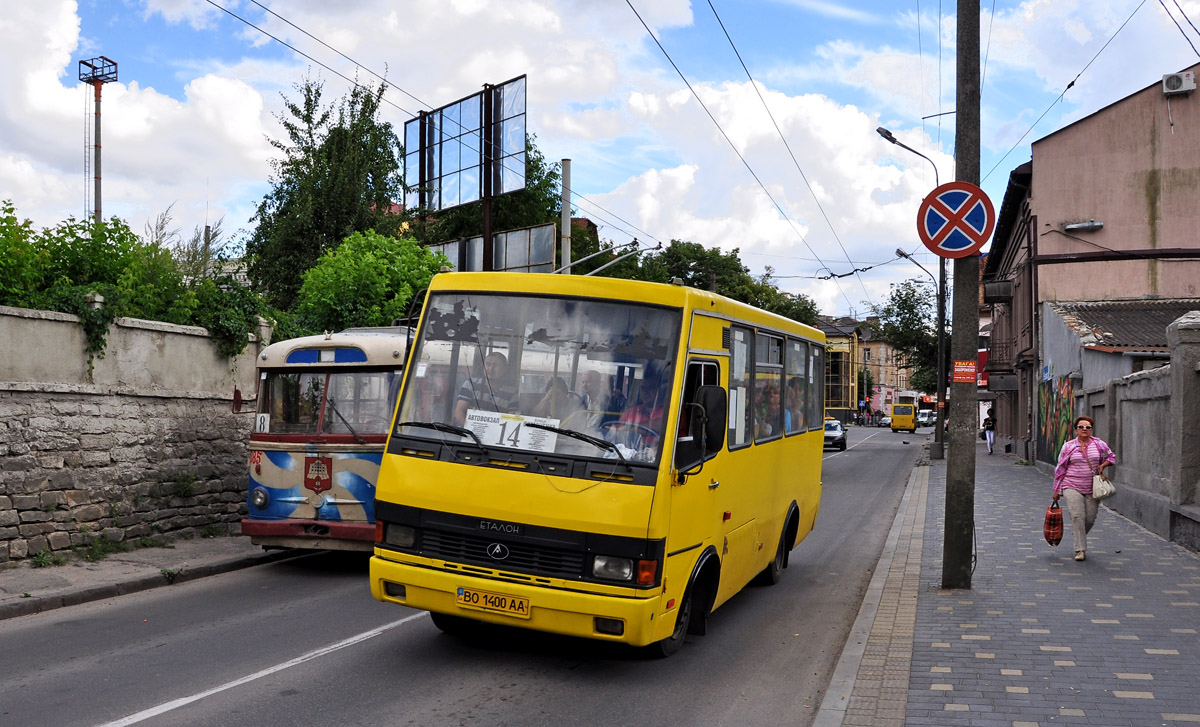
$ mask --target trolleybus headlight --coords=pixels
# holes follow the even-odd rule
[[[598,555],[593,558],[592,572],[594,577],[601,579],[627,581],[631,580],[634,572],[634,567],[632,559]]]
[[[414,527],[390,523],[384,528],[384,542],[391,546],[405,548],[411,548],[415,543],[416,532]]]
[[[268,492],[263,488],[259,487],[252,490],[250,497],[251,503],[255,508],[262,509],[266,507],[270,500]]]

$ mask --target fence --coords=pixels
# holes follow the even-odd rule
[[[232,412],[235,388],[253,397],[255,357],[269,339],[269,328],[262,326],[241,355],[231,359],[220,356],[205,329],[119,317],[109,329],[104,356],[89,364],[80,320],[73,315],[0,306],[0,449],[0,563],[88,545],[103,537],[116,543],[167,534],[234,532],[244,510],[247,442],[252,416]]]
[[[1200,412],[1200,312],[1191,312],[1174,321],[1167,329],[1171,358],[1169,366],[1131,374],[1075,395],[1075,411],[1094,417],[1097,430],[1116,452],[1118,465],[1112,470],[1119,492],[1105,504],[1157,534],[1195,550],[1200,550],[1200,508],[1195,500],[1200,479],[1200,442],[1197,438],[1195,422]]]

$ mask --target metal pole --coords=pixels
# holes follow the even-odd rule
[[[93,83],[94,89],[94,134],[95,138],[94,149],[94,168],[95,172],[94,181],[95,213],[95,220],[97,224],[102,222],[101,187],[101,109],[102,81],[96,79]]]
[[[937,405],[935,424],[935,441],[931,446],[930,459],[944,459],[944,442],[946,417],[945,406],[945,394],[947,385],[946,366],[946,340],[945,327],[946,305],[946,259],[939,256],[939,274],[937,300],[937,373],[938,379],[936,395],[937,399]]]
[[[975,434],[978,426],[977,385],[974,379],[968,382],[952,381],[948,437],[949,449],[946,471],[946,491],[943,561],[941,587],[949,589],[971,589],[975,473],[976,457]],[[979,0],[960,0],[957,8],[956,119],[956,138],[957,180],[978,185],[980,170],[980,124],[979,4]],[[970,255],[954,261],[955,292],[951,354],[955,360],[978,361],[978,334],[979,256]]]
[[[570,158],[563,158],[562,163],[561,186],[561,269],[568,274],[571,266],[571,164]]]

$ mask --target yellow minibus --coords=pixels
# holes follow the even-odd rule
[[[909,404],[896,404],[892,406],[891,417],[891,428],[892,432],[903,431],[916,432],[916,418],[915,405]]]
[[[707,616],[757,576],[764,584],[778,582],[792,549],[811,531],[818,513],[822,486],[824,335],[816,329],[704,291],[676,285],[555,274],[445,273],[436,276],[428,291],[378,478],[375,511],[377,540],[369,567],[374,598],[431,612],[435,626],[450,633],[480,621],[655,648],[663,657],[679,650],[687,634],[703,634]]]

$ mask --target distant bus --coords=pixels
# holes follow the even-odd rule
[[[687,634],[703,634],[708,616],[757,576],[767,585],[779,580],[793,548],[810,532],[818,515],[822,485],[824,336],[819,330],[708,292],[677,285],[551,274],[445,273],[433,278],[380,473],[376,502],[378,540],[369,570],[375,599],[433,612],[433,624],[445,631],[461,631],[472,620],[651,647],[665,657],[680,648]]]
[[[916,416],[916,409],[915,405],[909,404],[893,404],[891,414],[891,428],[892,432],[901,431],[915,432],[917,427]]]
[[[269,548],[371,551],[374,540],[374,503],[376,479],[401,380],[408,328],[356,328],[336,333],[285,340],[266,347],[257,358],[258,386],[256,418],[250,439],[248,512],[240,527],[253,543]]]

